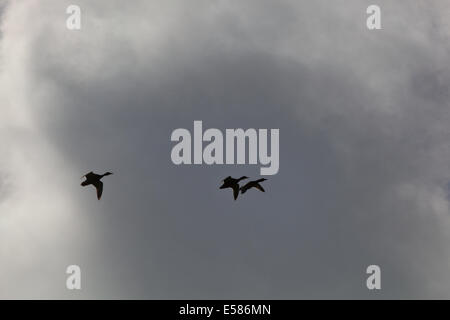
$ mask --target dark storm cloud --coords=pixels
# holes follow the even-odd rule
[[[115,175],[106,177],[103,201],[96,201],[94,191],[80,188],[76,182],[59,181],[62,194],[70,199],[70,208],[82,222],[76,229],[83,241],[75,246],[69,236],[63,258],[48,262],[46,250],[40,260],[48,269],[65,268],[66,260],[81,265],[83,272],[83,290],[78,297],[171,298],[385,298],[449,297],[450,283],[444,279],[448,265],[448,208],[444,187],[447,183],[448,169],[448,48],[441,40],[449,35],[444,29],[443,1],[432,5],[382,2],[383,30],[371,32],[365,28],[365,8],[372,3],[265,1],[231,2],[220,1],[176,2],[138,1],[131,8],[118,1],[80,3],[83,19],[81,32],[69,32],[64,28],[66,3],[38,4],[42,17],[29,23],[28,32],[20,38],[31,46],[22,52],[27,66],[22,75],[31,100],[24,108],[41,140],[52,147],[68,177],[75,178],[89,171],[113,171]],[[233,203],[231,192],[217,190],[223,176],[259,175],[259,166],[174,166],[170,159],[170,133],[178,127],[192,130],[193,120],[202,120],[204,128],[280,128],[280,172],[265,182],[266,194],[253,192]],[[15,296],[75,297],[61,288],[60,280],[47,276],[49,290],[29,294],[25,282]],[[375,294],[365,288],[365,268],[372,263],[382,266],[382,292]],[[26,16],[31,9],[21,2],[9,14]]]

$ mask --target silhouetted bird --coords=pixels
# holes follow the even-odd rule
[[[222,179],[223,183],[220,189],[228,188],[232,188],[233,190],[234,200],[236,200],[238,196],[239,192],[239,181],[243,180],[244,179],[248,179],[248,177],[244,176],[241,177],[237,179],[235,179],[230,176],[229,176],[223,180]]]
[[[103,189],[103,183],[99,180],[106,176],[113,174],[111,172],[107,172],[102,175],[95,174],[92,171],[81,177],[85,177],[87,179],[81,183],[81,186],[93,185],[96,188],[97,192],[97,197],[99,201],[101,197]]]
[[[264,181],[268,179],[263,178],[258,180],[252,181],[251,181],[246,184],[242,187],[240,189],[242,194],[244,194],[248,189],[253,188],[253,187],[258,189],[263,192],[265,192],[265,191],[261,185],[259,183]]]

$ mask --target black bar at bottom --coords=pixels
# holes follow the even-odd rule
[[[114,316],[125,315],[127,319],[234,319],[290,319],[311,318],[311,316],[351,316],[361,318],[368,316],[385,317],[387,309],[390,316],[397,314],[403,317],[409,313],[417,315],[417,311],[425,311],[429,316],[431,310],[437,311],[441,308],[446,311],[450,305],[449,301],[434,301],[404,300],[400,301],[374,300],[361,300],[357,301],[345,300],[214,300],[56,300],[29,300],[15,301],[9,300],[1,302],[0,306],[5,313],[9,307],[15,316],[19,315],[23,312],[29,312],[34,315],[48,315],[50,310],[52,314],[63,316],[67,315],[85,318],[95,316],[105,316],[110,314]]]

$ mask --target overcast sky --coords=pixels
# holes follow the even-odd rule
[[[0,298],[114,298],[193,299],[408,298],[450,298],[450,217],[447,186],[450,174],[450,5],[447,0],[423,1],[376,1],[382,11],[382,31],[366,29],[366,8],[375,1],[202,0],[185,1],[55,0],[1,0],[0,69]],[[259,165],[176,166],[170,160],[172,130],[179,128],[193,129],[193,120],[203,120],[203,128],[280,128],[280,171],[263,183],[267,193],[252,190],[234,202],[231,190],[219,190],[220,180],[229,175],[259,177]],[[104,195],[99,202],[92,187],[80,188],[80,176],[90,171],[98,172],[113,171],[115,175],[104,177]],[[82,291],[68,291],[65,286],[67,265],[78,264],[82,271]],[[72,3],[81,6],[82,30],[73,31],[66,29],[66,7]],[[382,289],[376,292],[366,289],[366,268],[373,263],[381,267]]]

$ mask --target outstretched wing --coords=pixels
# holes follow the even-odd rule
[[[261,185],[257,183],[254,187],[258,189],[263,192],[265,192],[265,191]]]
[[[99,180],[92,184],[95,186],[95,187],[97,191],[97,197],[99,201],[102,195],[103,187],[103,183]]]
[[[236,200],[239,194],[239,185],[236,185],[231,188],[233,188],[233,192],[234,200]]]
[[[240,188],[240,190],[242,194],[246,192],[249,188],[249,184],[250,182],[246,184]]]
[[[222,182],[227,183],[231,182],[232,179],[231,176],[230,176],[226,177],[226,178],[222,180]]]

